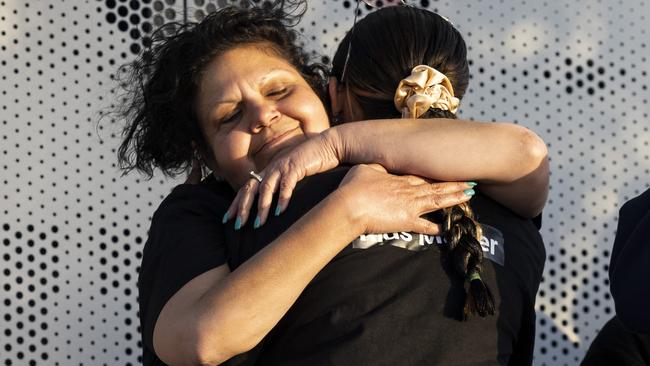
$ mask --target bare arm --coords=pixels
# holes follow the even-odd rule
[[[385,120],[366,121],[344,124],[330,129],[323,134],[333,145],[341,162],[356,163],[378,163],[391,172],[417,175],[443,181],[462,180],[478,180],[482,191],[520,215],[529,218],[538,215],[544,206],[548,194],[549,170],[546,145],[536,134],[525,128],[514,124],[474,122],[470,121],[439,119],[389,119]]]
[[[224,265],[192,279],[168,301],[161,312],[154,329],[154,346],[156,353],[165,363],[173,365],[215,365],[252,348],[265,336],[287,311],[314,276],[347,244],[364,232],[412,231],[433,234],[438,231],[437,226],[419,217],[424,213],[463,202],[470,198],[462,193],[468,187],[463,183],[445,183],[431,184],[418,177],[400,177],[386,174],[365,166],[360,166],[352,169],[346,176],[339,189],[322,201],[273,242],[230,274]],[[318,238],[305,245],[305,238]]]
[[[334,127],[306,141],[286,154],[274,160],[262,172],[264,179],[260,186],[256,180],[247,181],[245,189],[241,189],[227,212],[231,218],[236,215],[246,223],[255,194],[259,191],[258,210],[262,225],[267,218],[274,193],[279,190],[277,214],[287,207],[295,184],[304,177],[331,169],[342,163],[378,163],[393,173],[417,175],[440,181],[478,181],[483,192],[523,217],[532,218],[539,214],[544,206],[548,194],[549,170],[546,145],[535,133],[519,125],[500,123],[485,123],[459,120],[439,119],[388,119],[347,123]]]
[[[228,275],[227,268],[218,268],[194,279],[174,296],[163,309],[154,329],[154,348],[161,359],[170,365],[216,365],[237,354],[242,353],[254,347],[290,307],[311,279],[348,243],[363,232],[358,225],[343,225],[334,230],[323,230],[332,224],[331,218],[338,216],[349,218],[349,212],[335,195],[323,201],[293,226],[280,238]],[[321,237],[320,242],[327,245],[305,245],[304,237]],[[315,224],[305,225],[307,221]],[[178,347],[179,340],[184,343]]]

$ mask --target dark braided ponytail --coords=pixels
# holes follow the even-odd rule
[[[362,111],[364,119],[401,118],[401,112],[395,108],[393,100],[396,88],[400,81],[411,73],[412,68],[418,65],[428,65],[445,74],[452,84],[455,96],[461,99],[470,80],[465,44],[459,32],[446,20],[433,12],[412,7],[389,7],[380,9],[368,15],[356,24],[354,32],[349,32],[342,41],[333,59],[332,73],[349,92]],[[443,236],[446,242],[445,253],[453,272],[465,281],[466,295],[463,313],[463,320],[475,314],[482,317],[495,314],[495,306],[492,293],[481,277],[483,253],[480,243],[482,231],[468,203],[466,203],[442,210]],[[448,111],[431,109],[419,118],[442,118],[455,119],[456,115]],[[403,31],[404,29],[420,29],[424,32]],[[344,65],[347,73],[342,76]],[[345,66],[348,50],[349,57]]]
[[[493,296],[489,288],[481,278],[482,270],[483,251],[480,242],[482,235],[482,229],[480,225],[475,219],[474,214],[468,202],[441,210],[442,214],[442,235],[445,240],[447,256],[451,266],[455,273],[465,280],[467,286],[463,314],[463,320],[472,315],[478,315],[482,317],[495,314],[495,305]],[[438,109],[431,109],[419,118],[443,118],[456,119],[456,114]]]
[[[468,285],[462,318],[466,319],[471,315],[478,315],[482,317],[494,314],[495,309],[494,300],[490,290],[481,278],[481,263],[483,259],[482,249],[479,241],[482,235],[481,227],[475,220],[469,204],[465,203],[442,210],[444,220],[443,227],[443,233],[447,246],[448,255],[455,272],[463,276]]]

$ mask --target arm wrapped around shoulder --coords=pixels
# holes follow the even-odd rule
[[[411,119],[407,118],[356,122],[348,123],[329,129],[326,134],[341,161],[353,164],[377,163],[383,166],[391,173],[416,175],[440,181],[477,181],[484,193],[523,217],[530,218],[537,216],[543,208],[547,198],[549,181],[548,151],[544,141],[532,131],[519,125],[508,123],[479,122],[451,119]]]

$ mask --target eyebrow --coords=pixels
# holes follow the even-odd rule
[[[274,68],[270,70],[264,75],[263,75],[255,81],[258,85],[264,82],[277,72],[290,73],[289,71],[283,68]],[[236,100],[229,100],[225,99],[227,100],[218,100],[211,103],[210,109],[214,109],[216,105],[223,104],[228,104],[237,103],[240,101]]]
[[[226,99],[224,100],[219,100],[209,101],[209,105],[207,109],[207,120],[215,120],[216,109],[221,105],[228,104],[239,104],[241,101],[233,99]],[[271,69],[265,74],[263,75],[255,81],[258,85],[263,82],[277,72],[281,72],[291,74],[291,73],[288,69],[276,67]]]

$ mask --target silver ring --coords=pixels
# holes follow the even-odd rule
[[[261,183],[263,179],[261,176],[253,171],[250,171],[249,175],[251,176],[249,177],[256,179],[257,181]]]

